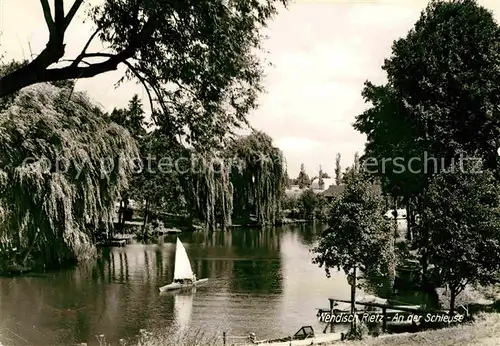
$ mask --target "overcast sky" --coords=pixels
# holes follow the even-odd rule
[[[272,136],[276,145],[284,151],[290,176],[296,176],[302,162],[310,175],[315,175],[320,165],[332,176],[336,152],[341,152],[343,165],[351,164],[354,153],[363,151],[365,138],[351,127],[354,119],[365,107],[360,93],[365,80],[381,83],[385,81],[385,76],[381,68],[384,58],[389,57],[392,41],[404,36],[413,25],[428,2],[419,0],[360,1],[324,0],[320,1],[296,1],[278,15],[269,25],[269,40],[265,42],[267,57],[274,65],[267,69],[265,84],[267,92],[260,97],[260,107],[248,116],[252,125]],[[39,0],[0,0],[0,48],[6,59],[23,59],[41,51],[47,41],[48,35]],[[78,89],[85,90],[98,102],[108,109],[124,106],[134,93],[138,93],[148,105],[147,97],[142,87],[131,82],[115,89],[114,84],[123,73],[123,69],[77,82]],[[66,37],[68,58],[76,56],[86,41],[92,28],[91,23],[83,23],[81,14],[70,25]],[[486,0],[478,2],[493,11],[497,20],[500,13],[500,0]],[[101,43],[95,43],[89,51],[102,49]],[[67,9],[74,0],[65,0]]]

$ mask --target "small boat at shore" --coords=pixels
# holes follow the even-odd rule
[[[208,278],[200,279],[196,279],[196,275],[193,273],[190,261],[185,248],[179,238],[177,238],[176,247],[174,270],[174,275],[173,282],[167,285],[163,286],[159,288],[160,292],[164,292],[168,291],[194,287],[199,285],[208,281]]]
[[[291,337],[287,337],[278,339],[256,340],[254,332],[250,334],[245,342],[236,343],[233,345],[244,346],[258,345],[265,346],[298,346],[321,345],[333,343],[340,341],[343,339],[342,333],[328,333],[317,335],[315,335],[314,330],[311,326],[303,326]]]

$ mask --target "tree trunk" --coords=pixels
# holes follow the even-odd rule
[[[117,223],[120,228],[121,225],[124,212],[123,207],[123,201],[121,198],[120,201],[118,213],[118,221]]]
[[[449,314],[450,316],[453,315],[455,308],[456,295],[457,291],[455,287],[450,287],[450,307]]]
[[[21,264],[24,268],[26,266],[26,262],[35,244],[37,239],[40,232],[40,231],[37,227],[37,230],[32,240],[31,241],[29,246],[21,262]]]
[[[123,213],[121,223],[119,229],[120,227],[120,231],[123,231],[125,223],[125,216],[127,212],[129,203],[128,197],[125,197],[123,200],[123,205],[124,205],[123,209]]]
[[[394,236],[393,235],[389,241],[389,247],[388,251],[390,255],[390,258],[388,259],[387,268],[387,285],[388,283],[387,292],[390,296],[394,293],[394,289],[396,274],[396,268],[395,247],[395,240],[396,240]]]
[[[419,226],[419,231],[422,233],[418,236],[421,240],[419,246],[421,247],[422,253],[421,261],[422,271],[422,275],[424,283],[424,284],[428,284],[429,279],[428,274],[428,245],[429,241],[428,236],[428,230],[424,228],[420,227]]]
[[[357,282],[356,277],[357,275],[356,264],[353,269],[353,278],[351,288],[351,315],[353,315],[353,317],[356,313],[355,307],[356,291],[356,286]],[[355,326],[356,318],[353,318],[352,322],[351,323],[351,329],[354,330]]]
[[[411,241],[412,239],[412,230],[411,219],[410,215],[412,211],[411,206],[411,199],[412,198],[408,197],[406,199],[406,220],[407,228],[406,237],[408,241]]]
[[[144,212],[144,217],[142,229],[143,237],[143,239],[145,239],[146,231],[146,226],[148,221],[149,207],[149,199],[147,198],[146,200]]]
[[[398,220],[397,203],[397,199],[395,196],[394,201],[394,235],[395,239],[398,239],[399,235],[398,230]]]

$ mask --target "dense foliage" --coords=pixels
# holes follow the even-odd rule
[[[115,109],[111,114],[110,118],[126,127],[134,136],[139,143],[142,159],[142,170],[133,176],[132,189],[126,195],[146,202],[148,209],[158,209],[163,212],[182,213],[190,215],[192,220],[201,221],[207,229],[224,228],[231,226],[233,218],[245,218],[244,222],[250,222],[250,216],[255,215],[255,222],[261,225],[275,224],[280,217],[282,196],[286,185],[286,168],[281,151],[273,146],[272,139],[264,133],[255,131],[246,136],[228,138],[224,147],[209,147],[202,151],[183,146],[160,127],[149,132],[144,131],[145,123],[142,106],[135,95],[126,109]]]
[[[354,127],[368,137],[362,167],[382,183],[384,192],[393,198],[395,208],[406,207],[409,227],[415,229],[416,240],[409,246],[418,248],[425,280],[429,263],[435,264],[444,282],[452,292],[453,300],[467,282],[488,282],[497,271],[495,255],[488,259],[489,254],[497,251],[499,225],[497,219],[497,181],[499,177],[497,149],[500,143],[500,69],[500,29],[491,12],[471,0],[439,1],[430,2],[408,34],[394,42],[391,56],[386,59],[382,68],[387,74],[387,83],[378,86],[366,81],[362,95],[370,107],[357,117]],[[477,175],[477,162],[482,162],[486,172]],[[422,220],[418,225],[416,214]]]
[[[300,169],[300,171],[296,180],[296,184],[300,187],[298,188],[302,189],[310,186],[311,182],[311,180],[306,172],[305,167],[305,166],[302,162]]]
[[[423,208],[420,215],[421,219],[417,228],[421,229],[419,240],[422,246],[421,250],[428,253],[429,262],[438,268],[441,281],[450,289],[450,309],[454,308],[455,298],[464,289],[467,284],[492,284],[500,267],[500,187],[491,171],[485,171],[481,173],[470,173],[473,168],[470,163],[461,168],[457,163],[451,171],[441,173],[433,177],[429,187],[422,197]]]
[[[384,273],[388,275],[393,275],[391,267],[394,263],[393,254],[393,234],[391,226],[383,216],[384,211],[382,208],[383,204],[380,196],[374,193],[370,188],[370,184],[362,174],[346,175],[345,182],[345,189],[341,195],[333,199],[331,203],[328,221],[329,227],[320,238],[317,246],[312,250],[315,254],[314,262],[325,269],[327,276],[330,276],[330,269],[335,268],[349,274],[358,269],[365,274]]]
[[[281,211],[281,202],[286,183],[286,169],[281,151],[272,145],[272,139],[267,135],[261,132],[255,131],[248,135],[236,138],[230,142],[222,151],[205,154],[200,161],[199,155],[195,155],[192,160],[197,160],[196,168],[191,176],[194,180],[190,181],[187,197],[198,217],[203,220],[208,228],[225,227],[231,225],[233,217],[244,222],[251,222],[250,217],[254,216],[253,221],[260,225],[276,224],[279,219]]]
[[[335,181],[337,185],[343,184],[342,183],[342,172],[341,161],[341,157],[340,153],[337,153],[335,161]]]
[[[286,184],[286,165],[281,150],[274,146],[270,137],[262,132],[256,131],[249,135],[239,138],[229,145],[227,155],[231,163],[231,182],[234,188],[234,206],[236,215],[245,215],[250,211],[254,213],[259,224],[275,224],[280,214],[281,208],[281,200]]]
[[[372,106],[357,118],[355,128],[369,137],[364,156],[377,159],[372,165],[383,179],[385,189],[388,193],[409,198],[417,196],[426,186],[430,175],[445,168],[462,153],[478,153],[484,161],[487,168],[497,169],[496,151],[500,134],[500,72],[498,68],[500,61],[500,30],[491,12],[480,6],[473,0],[454,1],[431,1],[407,36],[394,42],[391,56],[385,62],[383,68],[387,73],[388,82],[380,87],[367,82],[362,95]],[[383,163],[382,159],[400,157],[399,164],[394,160]],[[424,155],[437,160],[426,162]]]
[[[0,77],[0,97],[12,94],[26,86],[42,82],[92,77],[113,70],[122,64],[128,68],[124,79],[133,79],[144,86],[149,96],[156,123],[171,133],[186,135],[186,140],[196,145],[216,144],[232,127],[246,123],[246,115],[249,109],[255,107],[257,95],[261,89],[262,62],[255,54],[260,50],[262,34],[261,30],[276,13],[279,5],[286,5],[286,1],[204,0],[193,2],[157,0],[106,0],[84,12],[83,0],[73,0],[69,8],[64,8],[68,1],[54,0],[52,9],[48,0],[40,0],[49,36],[46,46],[34,59]],[[95,30],[84,44],[81,52],[77,57],[65,56],[65,36],[77,14],[94,24]],[[99,52],[89,51],[90,42],[99,40],[106,49]],[[52,67],[57,62],[62,63],[57,67]]]
[[[298,196],[296,206],[298,209],[300,217],[307,220],[315,220],[319,221],[326,222],[328,217],[328,204],[324,196],[319,192],[315,192],[311,189],[306,189]]]

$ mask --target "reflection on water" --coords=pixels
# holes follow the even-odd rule
[[[184,289],[180,291],[172,292],[167,292],[159,294],[165,296],[169,296],[173,297],[174,305],[174,313],[173,318],[174,324],[172,330],[177,332],[177,336],[180,338],[188,331],[191,319],[193,307],[193,303],[195,298],[196,292],[196,288],[191,288],[189,289]]]
[[[96,344],[95,335],[105,334],[107,340],[114,343],[121,338],[134,337],[142,328],[151,331],[169,328],[197,330],[202,328],[208,332],[225,331],[230,335],[245,335],[254,331],[259,338],[276,337],[292,334],[303,325],[312,325],[318,333],[322,330],[316,319],[316,308],[328,306],[327,297],[349,298],[350,290],[343,275],[334,273],[330,280],[325,277],[323,270],[312,264],[310,250],[322,228],[318,226],[290,226],[281,228],[257,229],[236,229],[226,232],[182,234],[181,237],[198,278],[209,278],[209,282],[196,288],[196,292],[176,292],[160,296],[157,288],[172,281],[175,252],[175,237],[168,237],[155,244],[135,244],[122,248],[104,249],[99,259],[90,264],[82,265],[74,269],[39,275],[0,279],[0,341],[10,345],[64,345],[80,342]]]

